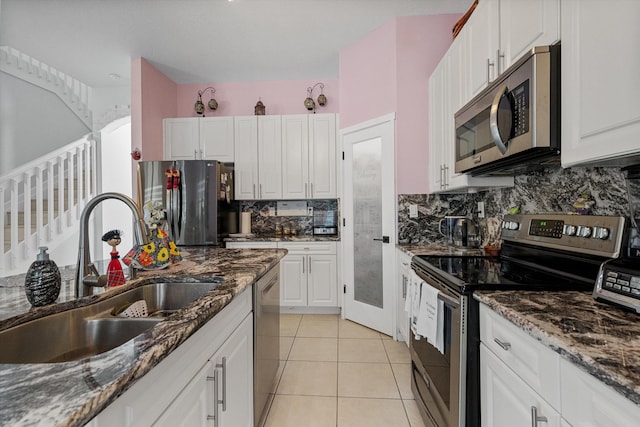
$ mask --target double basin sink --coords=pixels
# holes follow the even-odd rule
[[[114,349],[150,329],[176,311],[187,306],[223,283],[221,278],[214,278],[206,282],[168,282],[148,283],[88,305],[49,315],[0,331],[0,341],[2,345],[0,352],[0,363],[11,364],[64,362],[83,359]],[[145,300],[147,307],[148,317],[121,317],[115,314],[124,307],[139,300]]]

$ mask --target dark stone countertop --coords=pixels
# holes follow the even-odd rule
[[[396,247],[411,256],[420,255],[442,255],[465,256],[478,256],[483,255],[483,251],[480,249],[461,250],[441,244],[420,245],[402,244],[397,244]]]
[[[224,283],[194,303],[175,313],[145,333],[114,349],[87,359],[69,362],[46,364],[0,364],[0,390],[2,395],[0,409],[0,425],[21,426],[50,425],[81,426],[88,422],[180,345],[201,326],[215,317],[232,299],[279,262],[287,253],[282,249],[230,249],[185,247],[181,249],[184,260],[163,270],[139,272],[138,277],[124,285],[99,294],[75,300],[70,289],[71,280],[67,280],[57,304],[31,309],[27,301],[19,279],[0,280],[0,297],[2,301],[0,326],[1,330],[44,315],[88,304],[141,285],[151,279],[160,277],[166,281],[188,279],[200,282],[210,276],[224,277]]]
[[[475,298],[492,309],[542,343],[557,352],[564,358],[611,387],[635,403],[640,405],[640,316],[611,305],[595,301],[590,292],[567,291],[563,292],[503,291],[481,291],[474,294]]]

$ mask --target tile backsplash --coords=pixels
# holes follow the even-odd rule
[[[313,236],[313,216],[272,216],[277,214],[277,200],[261,200],[259,201],[240,201],[240,212],[251,212],[252,226],[252,233],[257,235],[268,236],[275,235],[275,230],[276,224],[284,225],[287,224],[293,229],[297,229],[299,235],[304,236]],[[324,200],[309,200],[305,201],[308,208],[313,208],[313,210],[338,211],[339,207],[339,203],[337,199],[328,199]]]
[[[640,194],[628,194],[626,178],[626,173],[617,168],[603,168],[599,167],[563,169],[559,166],[542,169],[515,177],[515,186],[510,188],[501,188],[478,193],[456,194],[403,194],[398,196],[398,241],[417,244],[444,243],[444,238],[438,233],[439,220],[446,215],[465,215],[476,218],[481,229],[482,237],[486,236],[486,219],[477,219],[477,203],[484,200],[486,218],[492,217],[501,219],[510,208],[518,206],[521,213],[565,213],[574,212],[573,204],[580,194],[586,193],[591,195],[595,201],[593,215],[630,215],[629,198],[636,199]],[[419,213],[418,218],[409,218],[409,204],[417,204]]]

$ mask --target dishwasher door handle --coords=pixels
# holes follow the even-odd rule
[[[274,280],[264,288],[261,292],[261,293],[263,296],[267,294],[273,287],[276,283],[277,285],[277,281]]]

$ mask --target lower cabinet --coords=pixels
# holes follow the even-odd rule
[[[252,287],[250,286],[219,313],[105,409],[87,425],[93,427],[170,426],[253,427],[253,338]]]
[[[640,419],[640,407],[610,387],[562,357],[486,306],[480,304],[480,330],[481,338],[480,353],[482,426],[514,426],[611,427],[626,427],[637,426]]]
[[[409,279],[410,281],[411,265],[411,256],[398,248],[396,256],[396,283],[397,287],[396,291],[397,299],[397,337],[399,341],[403,341],[409,346],[409,316],[405,309],[405,304]]]
[[[562,416],[572,427],[634,427],[640,424],[640,407],[594,377],[571,363],[563,359],[561,363],[562,405]]]
[[[244,427],[253,427],[253,416],[252,411],[246,408],[252,407],[253,397],[253,321],[252,316],[248,316],[233,334],[202,368],[180,394],[178,398],[172,403],[154,425],[160,427],[189,426]]]
[[[280,278],[281,282],[280,303],[281,307],[295,308],[316,307],[333,309],[340,306],[338,299],[338,245],[336,241],[316,242],[227,242],[226,247],[232,249],[258,249],[275,248],[288,249],[288,254],[280,261]]]
[[[530,426],[560,427],[560,414],[529,386],[512,370],[484,345],[481,344],[480,352],[481,362],[481,403],[482,425],[497,427]]]
[[[336,242],[315,242],[311,243],[305,242],[283,242],[278,244],[278,247],[287,249],[288,253],[281,261],[281,306],[298,307],[338,307]]]

